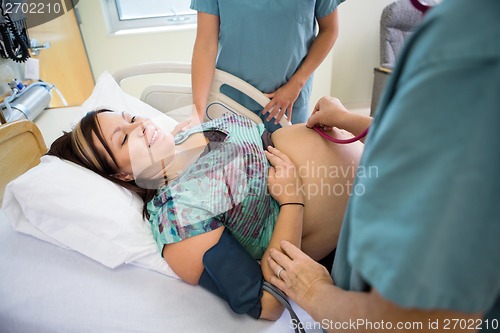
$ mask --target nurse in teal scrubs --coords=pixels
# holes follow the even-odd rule
[[[333,46],[338,34],[337,7],[343,0],[246,0],[230,1],[208,0],[191,0],[191,8],[198,11],[198,27],[192,62],[192,85],[194,102],[200,119],[203,119],[215,68],[228,72],[246,81],[270,97],[271,101],[264,109],[254,101],[236,90],[228,87],[223,87],[223,92],[265,120],[270,119],[265,126],[270,132],[279,127],[275,124],[285,113],[295,123],[305,122],[309,115],[309,100],[312,83],[312,74],[325,58]]]
[[[273,260],[269,262],[276,275],[270,280],[330,331],[343,324],[357,332],[400,332],[405,327],[414,332],[500,332],[500,154],[500,0],[445,0],[427,13],[423,23],[408,41],[388,82],[365,143],[365,148],[358,170],[372,170],[372,173],[358,173],[353,195],[349,201],[336,251],[332,275],[289,243],[282,243],[283,252],[271,251]],[[356,135],[367,125],[366,121],[349,112],[335,99],[322,99],[308,122],[308,127],[320,124],[341,127]]]

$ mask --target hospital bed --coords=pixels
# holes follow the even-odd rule
[[[44,132],[45,141],[36,124],[25,120],[0,126],[0,196],[5,195],[0,214],[0,332],[142,332],[262,332],[293,332],[293,326],[286,311],[276,323],[234,314],[225,302],[198,286],[191,286],[177,278],[161,258],[147,226],[140,217],[141,205],[133,195],[108,183],[83,169],[76,171],[76,165],[45,156],[39,161],[47,146],[61,129],[70,129],[72,123],[92,108],[105,107],[142,112],[150,116],[157,116],[161,111],[180,121],[191,112],[192,97],[189,85],[153,84],[145,88],[139,99],[126,94],[116,82],[122,83],[132,76],[141,76],[146,73],[169,72],[190,75],[189,65],[158,63],[135,66],[112,74],[105,73],[100,77],[91,96],[81,107],[72,109],[76,117],[70,121],[64,109],[47,111],[39,122],[45,126],[50,121],[54,130]],[[247,113],[241,106],[220,93],[220,85],[229,84],[253,96],[262,105],[268,99],[253,88],[227,73],[217,72],[211,92],[208,118],[230,110]],[[308,332],[322,332],[320,325],[294,303],[295,310]],[[107,211],[113,211],[115,216],[107,216],[102,207],[103,203]],[[166,126],[174,126],[176,122],[167,117]],[[5,185],[15,178],[4,191]],[[93,184],[86,187],[81,184]]]

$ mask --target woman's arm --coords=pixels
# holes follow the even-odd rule
[[[172,269],[181,279],[190,284],[197,285],[205,268],[202,261],[206,251],[207,251],[218,243],[224,230],[224,226],[220,228],[195,236],[189,238],[177,243],[165,245],[163,249],[163,257]],[[262,310],[260,319],[277,320],[283,312],[283,306],[274,297],[266,291],[264,291],[261,300],[261,304]]]
[[[220,227],[216,229],[199,235],[188,238],[179,242],[165,245],[162,252],[164,258],[175,273],[183,280],[190,284],[197,285],[204,269],[202,261],[205,252],[217,244],[224,230],[224,227]]]
[[[289,81],[273,93],[267,95],[272,99],[263,110],[263,114],[268,112],[274,107],[266,120],[272,119],[275,115],[277,116],[276,123],[278,123],[281,118],[286,113],[289,119],[291,119],[293,105],[297,98],[301,90],[313,73],[324,60],[332,48],[338,36],[338,18],[337,9],[330,14],[324,17],[317,19],[319,28],[318,34],[314,40],[306,57],[301,65],[292,76]]]
[[[272,165],[270,169],[268,181],[270,193],[279,204],[292,203],[281,207],[270,242],[261,262],[261,267],[265,280],[270,281],[271,277],[276,273],[269,268],[268,261],[271,249],[280,249],[280,241],[287,240],[300,248],[302,235],[303,213],[304,207],[299,204],[305,202],[300,189],[301,182],[294,165],[288,157],[273,147],[269,147],[266,154]],[[281,315],[284,309],[278,301],[266,292],[261,301],[262,307],[261,319],[277,320]]]
[[[192,83],[193,99],[200,122],[202,122],[204,118],[207,101],[213,79],[218,48],[219,24],[219,16],[198,12],[197,19],[197,33],[193,51],[192,62]]]

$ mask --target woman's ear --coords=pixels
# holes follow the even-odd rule
[[[124,172],[120,172],[120,173],[110,175],[113,177],[126,182],[134,180],[134,179],[133,175]]]

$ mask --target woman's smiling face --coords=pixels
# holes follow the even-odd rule
[[[104,112],[97,116],[101,132],[114,157],[118,171],[115,177],[124,180],[141,179],[161,176],[164,168],[168,167],[173,158],[175,151],[175,144],[173,135],[166,132],[149,119],[135,116],[126,113]],[[113,163],[111,158],[97,138],[94,138],[96,145],[106,157]]]

